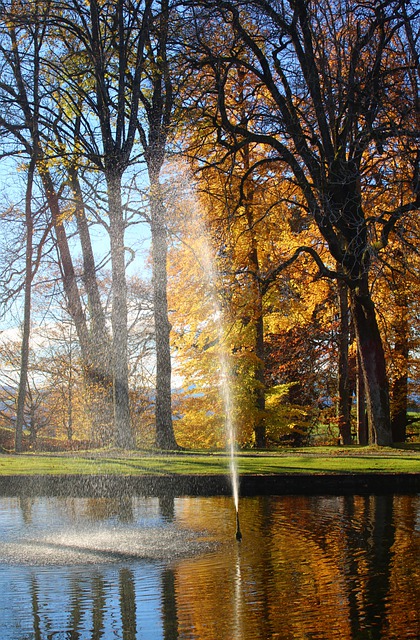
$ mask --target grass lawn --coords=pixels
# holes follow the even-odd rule
[[[5,475],[66,474],[141,475],[148,474],[228,474],[229,459],[223,452],[206,452],[186,451],[169,454],[148,451],[140,452],[124,452],[114,451],[93,451],[71,454],[67,453],[43,454],[27,453],[18,455],[10,454],[0,454],[0,477]],[[407,445],[399,447],[310,447],[259,452],[251,451],[238,453],[237,459],[239,474],[314,473],[420,473],[420,445]]]

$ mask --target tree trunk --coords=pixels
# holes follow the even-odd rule
[[[267,443],[266,433],[265,410],[266,406],[265,365],[264,325],[263,302],[263,292],[258,279],[254,275],[252,285],[252,292],[254,299],[250,302],[254,307],[253,318],[255,337],[255,354],[258,360],[254,373],[255,381],[255,400],[256,416],[254,424],[255,444],[256,448],[265,448]],[[245,212],[250,240],[250,249],[248,255],[250,271],[259,275],[260,269],[258,242],[255,228],[254,211],[254,188],[251,180],[245,180],[243,187]],[[241,152],[245,172],[249,172],[251,163],[249,145],[245,144]],[[244,99],[244,87],[246,76],[243,71],[239,69],[238,74],[240,86],[241,103]],[[241,119],[246,123],[246,113],[242,110]]]
[[[156,431],[156,446],[163,449],[176,449],[177,445],[173,429],[171,399],[171,382],[170,325],[168,317],[167,288],[167,236],[164,205],[162,201],[161,187],[158,176],[149,171],[150,181],[151,235],[152,239],[153,279],[153,292],[156,350],[156,396],[155,409]]]
[[[337,412],[340,440],[343,445],[347,445],[351,444],[350,402],[349,367],[348,355],[349,343],[349,316],[348,293],[347,287],[343,281],[338,281],[340,313],[339,350],[338,371],[338,395]]]
[[[86,383],[95,441],[99,441],[104,444],[109,442],[109,412],[104,409],[104,402],[113,388],[112,376],[109,372],[107,346],[102,344],[95,335],[91,335],[88,328],[86,316],[82,305],[76,275],[60,208],[59,198],[49,172],[43,168],[40,173],[49,208],[51,213],[58,249],[64,291],[67,301],[69,314],[74,322],[83,360],[83,371]],[[103,366],[107,366],[108,372],[103,378]],[[105,365],[102,357],[105,357]]]
[[[256,448],[265,448],[267,443],[266,434],[265,409],[266,407],[265,363],[264,325],[263,304],[263,296],[259,282],[254,278],[252,284],[252,290],[254,298],[251,302],[253,306],[252,314],[253,314],[254,343],[253,350],[257,359],[257,364],[253,364],[254,388],[254,395],[256,412],[254,426],[255,444]],[[250,207],[246,206],[247,213],[250,232],[252,235],[251,246],[251,250],[249,254],[249,263],[252,271],[259,273],[259,265],[257,243],[253,229]]]
[[[101,356],[100,360],[104,360],[102,367],[104,375],[109,368],[108,363],[109,354],[107,352],[110,341],[106,325],[106,319],[100,296],[96,274],[96,268],[94,254],[87,220],[83,200],[83,196],[76,169],[72,167],[69,170],[70,181],[75,201],[75,215],[82,253],[83,263],[83,271],[82,278],[86,290],[91,327],[90,332],[93,338],[95,346],[96,359],[99,360],[98,355],[98,348]]]
[[[90,345],[86,319],[81,302],[74,268],[70,250],[66,233],[63,223],[58,196],[54,187],[53,181],[48,171],[40,169],[40,173],[52,220],[56,237],[57,244],[62,272],[63,287],[67,300],[69,312],[74,322],[84,362],[89,362]]]
[[[15,438],[15,451],[19,454],[22,450],[22,443],[28,370],[31,315],[31,302],[33,271],[32,265],[33,241],[32,195],[34,173],[35,167],[35,158],[32,158],[28,170],[27,184],[25,200],[26,245],[25,268],[24,305],[23,336],[22,334],[20,372],[17,403],[16,425]]]
[[[264,374],[265,362],[264,331],[263,315],[262,310],[262,299],[260,297],[255,325],[256,337],[256,353],[259,363],[255,374],[256,382],[256,397],[257,419],[254,427],[255,437],[255,444],[257,448],[265,448],[267,443],[266,436],[265,409],[265,378]]]
[[[360,358],[357,354],[357,369],[356,384],[357,406],[357,432],[358,444],[365,446],[367,445],[369,440],[368,435],[368,429],[366,411],[366,407],[363,377],[360,364]]]
[[[373,302],[369,294],[367,279],[366,277],[358,290],[352,289],[350,293],[351,309],[364,383],[369,430],[374,444],[385,446],[392,444],[389,402],[389,392],[384,353]]]
[[[404,442],[407,435],[407,400],[408,376],[406,372],[395,377],[392,383],[391,423],[392,431],[392,436],[393,442]]]
[[[394,322],[395,341],[393,353],[394,367],[394,374],[391,387],[391,423],[393,442],[404,442],[406,438],[407,416],[408,374],[409,338],[408,303],[404,282],[400,282],[401,292],[396,286],[395,296],[396,312],[397,316]]]
[[[82,277],[87,296],[89,323],[89,358],[84,367],[84,375],[92,427],[92,440],[101,444],[109,443],[112,437],[113,421],[113,382],[111,366],[111,341],[107,328],[105,315],[99,292],[93,248],[83,200],[83,196],[76,167],[69,167],[70,182],[75,202],[75,215],[82,253],[83,261],[83,272]]]
[[[131,422],[129,406],[128,355],[127,300],[127,291],[125,265],[125,254],[124,239],[125,225],[123,217],[121,194],[121,176],[109,173],[106,177],[107,183],[110,224],[110,235],[112,270],[112,357],[113,379],[114,429],[114,443],[116,447],[127,448],[134,448],[134,439],[131,427]]]

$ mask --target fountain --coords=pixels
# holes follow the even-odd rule
[[[217,295],[218,287],[218,276],[216,262],[208,240],[208,235],[203,223],[199,221],[200,237],[204,244],[204,250],[202,254],[202,267],[207,281],[209,293],[211,297],[213,309],[213,316],[217,329],[217,341],[219,348],[220,373],[219,382],[223,404],[225,429],[229,459],[229,467],[232,486],[232,492],[235,510],[236,524],[236,540],[241,542],[242,536],[239,519],[239,478],[237,466],[236,443],[236,431],[233,417],[234,411],[231,389],[231,370],[229,354],[224,347],[225,343],[223,309]]]
[[[225,418],[225,426],[229,456],[229,465],[232,487],[232,491],[236,517],[236,540],[240,541],[242,538],[239,519],[239,478],[237,466],[236,447],[235,445],[236,439],[235,427],[233,417],[233,407],[230,380],[230,370],[228,354],[222,349],[220,352],[220,365],[221,369],[220,378],[220,382]],[[210,284],[213,285],[211,290],[214,304],[216,309],[214,314],[217,323],[219,344],[223,345],[224,338],[223,331],[223,315],[220,306],[214,293],[214,281],[210,280]],[[207,272],[214,275],[214,266]]]
[[[236,536],[235,536],[237,541],[241,541],[242,539],[242,534],[240,529],[239,514],[239,510],[237,507],[236,512]]]
[[[109,486],[102,486],[96,495],[35,495],[14,495],[0,490],[0,599],[2,640],[21,638],[85,637],[146,638],[173,640],[186,637],[255,640],[271,637],[293,638],[420,637],[420,615],[417,605],[420,598],[420,495],[270,495],[241,497],[241,520],[247,535],[242,538],[239,514],[239,483],[229,355],[224,348],[223,310],[217,296],[217,276],[209,247],[203,260],[203,271],[207,274],[220,353],[220,381],[233,500],[237,544],[232,539],[232,496],[157,495],[146,481],[142,486],[125,484],[121,494],[110,497]]]

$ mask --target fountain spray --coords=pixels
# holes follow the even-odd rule
[[[225,339],[224,335],[223,316],[222,308],[217,299],[216,290],[215,266],[213,262],[209,262],[209,267],[207,271],[211,288],[214,310],[213,316],[217,327],[218,341],[220,348],[219,356],[220,368],[220,377],[219,382],[222,398],[225,417],[225,429],[227,440],[229,447],[229,464],[236,518],[236,540],[240,541],[242,538],[239,522],[239,479],[237,465],[235,441],[236,443],[236,431],[233,417],[234,413],[233,408],[233,403],[231,391],[231,372],[230,368],[229,357],[224,346]]]
[[[196,223],[202,245],[202,251],[200,255],[200,262],[203,268],[213,308],[212,318],[216,326],[220,368],[219,377],[219,383],[224,411],[226,440],[229,447],[229,462],[236,519],[236,540],[240,541],[242,537],[239,521],[239,480],[237,467],[235,446],[236,438],[236,431],[233,417],[234,413],[231,389],[231,368],[225,342],[224,317],[222,305],[218,298],[218,291],[220,287],[218,280],[218,272],[215,258],[208,238],[209,236],[204,223],[200,216],[200,211],[197,207],[196,214]]]

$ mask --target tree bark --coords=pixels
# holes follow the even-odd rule
[[[385,446],[392,444],[389,403],[389,391],[384,352],[373,303],[368,292],[367,276],[363,286],[363,291],[353,289],[350,291],[351,309],[364,384],[369,428],[372,434],[374,444]]]
[[[261,298],[258,307],[257,316],[255,324],[256,338],[256,353],[259,363],[255,376],[256,380],[256,389],[255,393],[256,397],[257,419],[254,427],[255,437],[255,444],[257,448],[265,448],[267,443],[266,435],[265,410],[266,405],[265,400],[265,378],[264,374],[265,364],[264,327],[262,308],[262,300]]]
[[[61,267],[64,292],[67,298],[69,312],[75,324],[76,331],[82,352],[84,360],[88,362],[90,350],[89,347],[89,338],[85,314],[82,305],[72,258],[60,208],[59,198],[48,170],[42,168],[39,170],[51,216],[56,238]]]
[[[151,80],[151,98],[146,109],[148,124],[148,135],[139,123],[138,129],[145,153],[150,184],[150,203],[153,273],[153,292],[156,350],[156,393],[155,410],[156,432],[156,446],[165,449],[178,449],[173,428],[171,398],[171,380],[170,325],[168,317],[167,288],[167,252],[168,248],[167,237],[166,212],[160,180],[160,173],[165,157],[167,140],[170,127],[173,103],[173,92],[172,81],[167,58],[167,48],[170,6],[167,0],[161,0],[160,11],[154,22],[153,27],[156,38],[156,49],[150,48],[149,53],[152,71]]]
[[[96,358],[98,360],[98,346],[101,357],[104,361],[102,366],[104,375],[109,368],[107,365],[109,338],[104,310],[101,301],[96,274],[96,270],[94,254],[83,200],[83,196],[76,168],[70,166],[69,171],[70,182],[73,193],[75,205],[75,216],[80,244],[82,250],[83,266],[83,272],[82,277],[87,296],[90,322],[91,326],[90,331],[95,344]]]
[[[396,299],[396,310],[398,314],[394,328],[396,337],[394,347],[395,371],[391,387],[391,423],[393,442],[404,442],[406,438],[407,416],[408,374],[409,338],[408,311],[408,306],[407,297],[404,292],[397,294]],[[404,290],[404,282],[400,285]]]
[[[250,240],[250,249],[248,255],[248,259],[251,272],[254,273],[252,285],[252,292],[254,297],[252,301],[253,309],[253,319],[255,340],[254,347],[258,363],[254,369],[255,387],[254,393],[255,401],[256,415],[254,426],[255,444],[256,448],[265,448],[267,443],[265,418],[266,398],[265,373],[264,315],[263,310],[263,291],[257,276],[260,272],[260,264],[258,246],[258,240],[255,229],[254,210],[254,191],[252,179],[244,179],[242,186],[245,212]],[[244,87],[246,76],[243,70],[238,69],[239,89],[242,104],[241,115],[241,122],[246,125],[247,117],[244,107]],[[249,144],[245,144],[241,152],[242,159],[245,172],[248,173],[251,165],[250,148]]]
[[[349,348],[349,318],[348,289],[344,282],[338,281],[340,314],[339,346],[338,375],[338,394],[337,413],[340,437],[340,440],[343,445],[351,445],[350,401],[349,368],[348,350]]]
[[[114,443],[116,447],[127,448],[134,448],[134,439],[132,431],[129,404],[128,357],[127,300],[127,290],[125,264],[125,254],[124,239],[125,225],[123,217],[121,197],[121,179],[119,175],[108,172],[106,176],[108,196],[110,223],[110,234],[112,269],[112,359],[113,381],[114,417]]]
[[[357,398],[357,436],[359,445],[366,446],[369,440],[368,435],[368,429],[366,411],[366,407],[363,377],[360,364],[360,358],[357,354],[357,372],[356,376]]]
[[[153,292],[156,350],[156,394],[155,409],[156,431],[156,446],[163,449],[176,449],[177,445],[173,429],[171,399],[171,369],[170,336],[171,326],[168,317],[167,286],[167,237],[165,209],[162,201],[161,186],[159,180],[159,174],[149,170],[150,182],[150,201],[153,273]]]
[[[33,241],[33,233],[34,227],[32,213],[32,195],[34,174],[36,161],[34,156],[30,163],[28,172],[25,202],[26,244],[25,269],[24,304],[24,311],[23,330],[21,348],[21,358],[17,405],[15,440],[15,449],[16,453],[22,453],[22,444],[28,371],[31,316],[31,306],[33,271],[32,265]]]
[[[83,263],[83,271],[82,278],[87,297],[89,324],[89,359],[85,362],[84,371],[88,402],[92,427],[92,440],[101,444],[109,443],[112,437],[113,423],[113,381],[111,359],[112,346],[106,323],[106,319],[99,292],[95,261],[89,228],[86,215],[82,192],[76,167],[72,166],[69,169],[69,176],[75,204],[75,215],[82,253]]]

